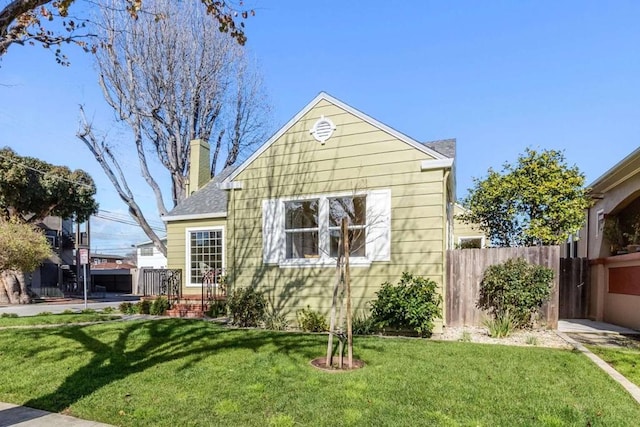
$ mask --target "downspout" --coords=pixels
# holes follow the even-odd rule
[[[447,272],[448,266],[446,261],[447,257],[447,247],[449,228],[448,214],[447,210],[448,206],[448,182],[450,174],[450,170],[445,168],[443,183],[443,201],[442,205],[443,209],[443,233],[442,248],[443,260],[442,264],[443,268],[442,273],[442,295],[443,299],[442,314],[442,323],[443,327],[446,326],[446,302],[447,294],[446,296],[447,288]]]
[[[231,259],[233,283],[235,283],[237,277],[236,260],[236,211],[235,207],[236,203],[235,188],[231,188],[231,192],[232,208],[231,212],[232,218],[231,224],[232,228],[232,261]],[[229,292],[229,289],[226,290]]]

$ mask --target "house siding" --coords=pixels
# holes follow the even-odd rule
[[[167,222],[167,267],[171,269],[181,269],[183,277],[182,291],[184,295],[201,294],[201,288],[189,287],[186,286],[188,275],[188,266],[186,262],[186,231],[188,228],[205,227],[224,227],[224,236],[227,232],[226,219],[222,218],[205,219],[182,221],[173,221]],[[227,249],[224,255],[225,261],[225,265],[229,266],[229,250]],[[228,237],[223,238],[228,242]]]
[[[232,287],[253,286],[263,291],[275,309],[289,315],[308,305],[326,315],[330,311],[335,272],[333,267],[284,268],[263,264],[262,201],[266,199],[363,191],[377,189],[391,189],[391,261],[374,262],[368,267],[351,267],[352,294],[355,311],[366,308],[366,302],[373,298],[383,282],[396,283],[404,271],[431,278],[441,286],[444,282],[445,201],[444,170],[421,171],[421,162],[431,157],[323,99],[240,173],[233,181],[242,182],[242,190],[230,190],[227,225],[227,264]],[[316,141],[308,131],[322,115],[332,120],[336,127],[333,136],[323,145]],[[180,229],[169,227],[169,242]],[[171,255],[184,260],[184,248]]]

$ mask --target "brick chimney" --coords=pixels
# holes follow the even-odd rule
[[[187,196],[191,195],[191,194],[204,186],[211,178],[209,161],[210,157],[210,148],[209,143],[203,140],[198,139],[190,141],[190,167],[189,180],[187,184]]]

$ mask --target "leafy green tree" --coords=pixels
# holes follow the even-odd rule
[[[0,219],[0,281],[0,303],[30,302],[25,289],[24,277],[22,272],[29,272],[35,270],[41,262],[51,255],[51,248],[42,230],[32,224],[23,223],[15,219],[10,220]]]
[[[80,222],[86,221],[91,215],[97,211],[97,204],[94,198],[96,190],[93,180],[84,170],[78,170],[72,171],[64,166],[56,166],[35,158],[18,156],[10,147],[0,148],[0,216],[5,218],[34,223],[42,220],[48,216],[59,216],[65,218],[71,218]]]
[[[474,185],[463,203],[469,212],[458,216],[463,222],[475,225],[486,234],[495,246],[521,246],[562,244],[571,235],[580,229],[584,221],[585,210],[590,204],[584,185],[585,177],[576,166],[567,166],[563,152],[555,150],[537,151],[528,148],[524,154],[519,156],[515,166],[506,162],[501,173],[489,169],[486,179],[474,179]]]
[[[49,255],[48,244],[46,256],[42,250],[41,242],[47,239],[33,227],[47,216],[58,216],[82,222],[87,220],[98,208],[94,197],[96,190],[93,180],[87,173],[81,170],[72,171],[67,167],[53,165],[35,158],[19,156],[12,150],[6,147],[0,150],[0,215],[5,240],[0,240],[0,302],[23,303],[29,302],[24,276],[24,272],[33,271],[41,261]]]

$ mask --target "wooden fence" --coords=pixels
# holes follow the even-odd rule
[[[590,293],[590,285],[589,274],[590,270],[589,263],[587,258],[562,258],[560,261],[559,292],[559,318],[564,319],[587,318],[589,305]]]
[[[560,246],[542,246],[540,247],[494,248],[451,250],[447,250],[447,284],[445,294],[446,311],[445,316],[447,326],[481,326],[487,314],[476,307],[479,295],[480,282],[487,267],[491,265],[502,263],[509,259],[516,258],[522,258],[531,263],[548,267],[554,271],[554,277],[552,291],[550,299],[542,308],[541,313],[543,321],[549,327],[553,329],[557,328],[559,310],[558,303],[559,297],[558,286],[560,266]]]

